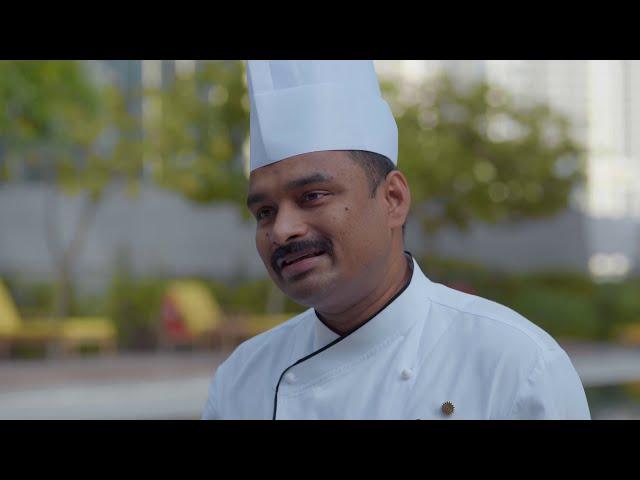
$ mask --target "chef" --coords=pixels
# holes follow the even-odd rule
[[[387,103],[383,101],[372,61],[248,61],[247,70],[250,101],[250,182],[246,204],[256,220],[256,247],[272,280],[286,295],[309,310],[241,344],[216,370],[202,418],[209,419],[587,419],[591,418],[581,382],[565,351],[544,331],[508,307],[432,282],[404,246],[404,226],[412,200],[406,178],[397,168],[397,126]]]

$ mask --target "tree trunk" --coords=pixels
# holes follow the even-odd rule
[[[61,262],[58,266],[57,280],[55,294],[54,316],[57,320],[61,320],[69,315],[72,306],[73,296],[73,278],[70,266],[65,262]]]
[[[54,310],[54,315],[58,320],[68,316],[72,308],[74,296],[74,278],[76,263],[85,244],[89,228],[95,216],[102,198],[101,196],[93,197],[89,195],[85,196],[79,218],[76,224],[72,238],[66,247],[61,245],[60,234],[57,219],[57,201],[58,193],[54,186],[50,201],[47,205],[45,213],[45,227],[48,247],[54,262],[57,279]]]

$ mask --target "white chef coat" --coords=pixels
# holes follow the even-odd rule
[[[413,271],[410,282],[386,307],[354,331],[341,337],[325,326],[318,318],[314,309],[310,309],[284,323],[241,344],[218,368],[211,383],[202,419],[575,419],[591,419],[582,383],[565,351],[544,331],[511,309],[483,298],[461,292],[431,281],[424,274],[413,258]],[[442,405],[447,402],[453,406],[453,414]]]

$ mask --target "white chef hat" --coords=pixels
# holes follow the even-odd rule
[[[310,152],[332,150],[363,150],[382,154],[397,165],[397,125],[388,105],[382,97],[372,61],[280,60],[259,60],[247,62],[247,74],[250,102],[250,171],[292,156]]]

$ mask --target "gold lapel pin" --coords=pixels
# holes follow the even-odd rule
[[[448,401],[447,401],[442,404],[442,405],[441,409],[443,414],[447,416],[451,416],[454,413],[455,407],[452,402]]]

